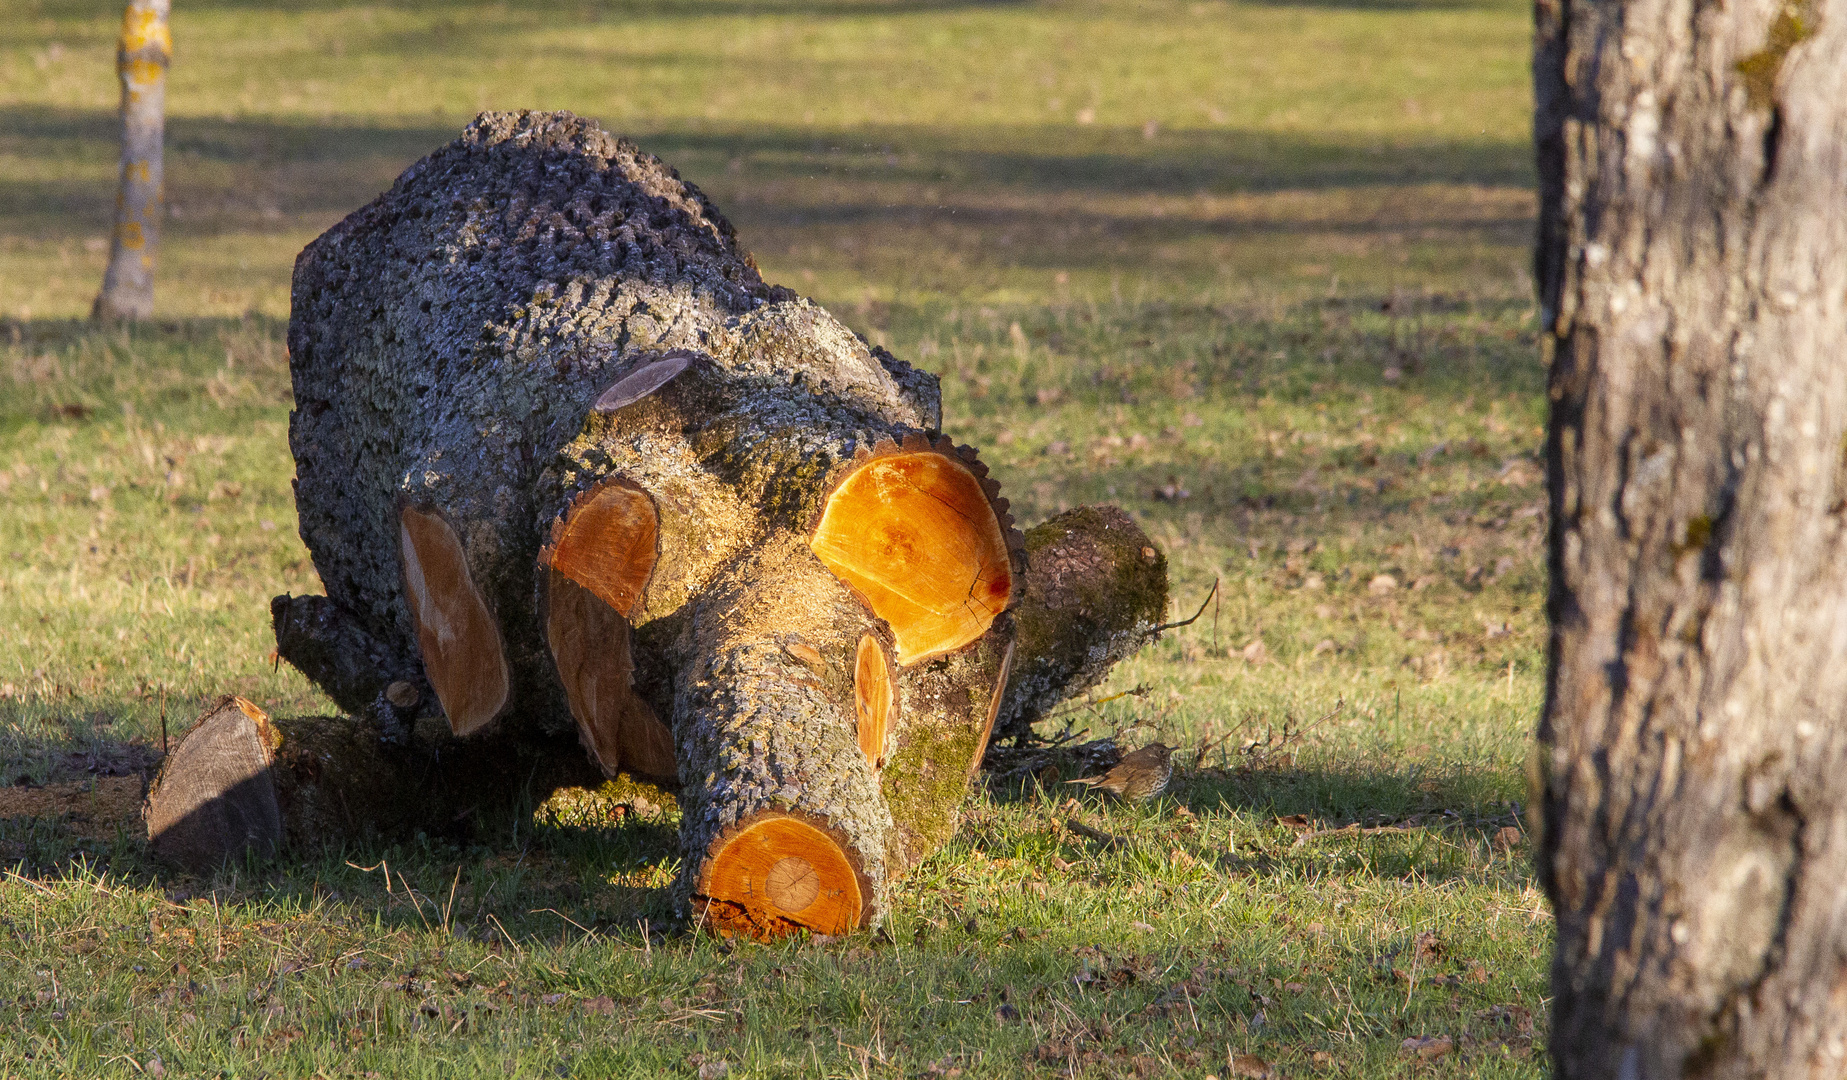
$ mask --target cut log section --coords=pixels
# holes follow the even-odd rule
[[[675,717],[682,776],[682,845],[686,855],[680,887],[695,918],[718,932],[770,937],[800,927],[834,933],[877,920],[886,908],[893,878],[896,830],[872,766],[860,748],[855,715],[858,644],[874,629],[873,618],[851,592],[822,565],[798,535],[784,534],[735,566],[690,606]],[[819,875],[821,903],[812,913],[767,889],[769,870],[786,859],[801,859]]]
[[[895,823],[893,865],[909,869],[953,836],[959,824],[973,768],[983,753],[993,704],[1002,687],[1015,633],[1011,615],[1002,614],[985,636],[968,648],[900,672],[894,686],[895,718],[884,768],[879,775],[881,791]]]
[[[999,486],[990,491],[943,439],[936,445],[912,436],[900,448],[890,443],[854,462],[829,496],[810,545],[826,566],[858,593],[895,634],[899,665],[907,667],[963,647],[983,635],[1011,600],[1013,574],[1005,529],[990,501]]]
[[[651,395],[692,365],[698,354],[679,350],[645,366],[620,379],[596,399],[593,408],[600,413],[614,413]]]
[[[797,816],[770,812],[721,837],[706,865],[697,891],[709,899],[700,918],[705,928],[725,936],[779,937],[801,929],[827,934],[842,934],[861,926],[866,888],[847,851],[826,829]]]
[[[999,673],[995,680],[986,711],[986,717],[976,749],[969,763],[968,773],[971,780],[981,768],[988,747],[991,743],[996,724],[1006,698],[1006,692],[1011,676],[1014,658],[1018,648],[1017,637],[1009,641],[1007,650],[1001,661]]]
[[[640,611],[658,554],[659,519],[650,497],[638,486],[621,478],[608,478],[581,493],[558,519],[538,561],[548,569],[543,604],[548,644],[584,747],[604,773],[612,778],[625,769],[658,782],[669,782],[675,774],[672,734],[633,687],[633,619]],[[624,383],[654,371],[630,400],[652,391],[686,367],[684,360],[654,364]]]
[[[995,726],[994,739],[1019,742],[1031,734],[1033,724],[1056,704],[1082,693],[1101,681],[1115,664],[1148,642],[1165,617],[1168,597],[1166,560],[1142,529],[1125,513],[1112,505],[1074,508],[1030,530],[1025,537],[1027,565],[1021,596],[1012,613],[1019,627],[1019,655]]]
[[[400,541],[404,583],[426,674],[457,737],[470,735],[497,719],[508,704],[510,683],[508,667],[499,629],[472,578],[462,543],[449,523],[434,511],[405,506],[400,512]]]
[[[159,858],[200,873],[247,852],[259,858],[271,857],[282,838],[282,823],[271,773],[273,754],[280,741],[263,710],[241,697],[225,697],[210,709],[184,734],[153,780],[143,812],[151,847]]]
[[[658,782],[670,781],[675,772],[672,734],[633,688],[632,631],[627,621],[597,595],[554,569],[550,573],[546,599],[548,641],[585,749],[606,776],[613,777],[625,769]]]
[[[639,614],[647,585],[658,558],[658,516],[648,495],[638,485],[614,476],[596,484],[577,497],[555,523],[549,543],[540,556],[540,563],[588,590],[625,619],[632,620]],[[685,361],[668,361],[676,372],[684,369]]]
[[[886,749],[886,740],[893,704],[893,692],[890,665],[883,646],[874,634],[868,632],[860,640],[856,653],[854,690],[858,743],[868,762],[876,769],[883,768]]]
[[[365,838],[402,839],[420,832],[465,838],[475,817],[524,812],[559,788],[595,786],[603,778],[565,738],[511,738],[504,733],[457,741],[439,720],[426,721],[410,739],[386,739],[380,722],[340,716],[273,719],[243,698],[226,698],[212,707],[180,737],[150,786],[144,816],[153,853],[164,861],[201,874],[243,858],[269,858],[281,845],[309,850]]]

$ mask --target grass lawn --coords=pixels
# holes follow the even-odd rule
[[[1527,257],[1532,215],[1527,5],[1510,0],[955,2],[951,0],[683,0],[525,3],[200,0],[175,5],[167,199],[155,325],[101,330],[82,321],[101,277],[115,180],[114,0],[16,0],[0,29],[0,980],[0,1075],[341,1076],[1542,1076],[1550,915],[1533,881],[1522,825],[1523,767],[1543,689],[1542,394]],[[620,787],[485,817],[471,835],[313,853],[198,880],[151,863],[135,815],[144,773],[210,697],[235,691],[284,716],[332,709],[302,677],[269,662],[268,597],[321,590],[294,527],[284,337],[290,267],[301,246],[485,108],[569,108],[637,139],[715,197],[765,271],[943,380],[947,430],[982,449],[1024,525],[1081,502],[1120,503],[1166,548],[1180,616],[1221,585],[1204,618],[1147,649],[1063,721],[1184,748],[1171,796],[1133,809],[1034,785],[978,792],[960,837],[911,877],[883,934],[758,946],[683,933],[662,898],[677,861],[669,800]],[[1107,847],[1070,829],[1072,817],[1122,838]]]

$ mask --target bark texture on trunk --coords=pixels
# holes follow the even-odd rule
[[[1837,1077],[1847,1074],[1847,634],[1847,42],[1847,0],[1755,1],[1723,5],[1540,0],[1534,78],[1542,204],[1537,261],[1550,370],[1550,667],[1535,779],[1543,788],[1540,873],[1558,914],[1552,1051],[1562,1078]]]
[[[110,320],[150,318],[153,312],[153,278],[163,199],[164,91],[172,49],[168,18],[171,0],[131,0],[125,10],[119,39],[117,63],[121,87],[122,147],[110,258],[101,289],[93,305],[92,318]]]

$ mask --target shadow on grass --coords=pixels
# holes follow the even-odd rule
[[[333,219],[357,209],[390,185],[400,171],[418,158],[456,138],[461,126],[439,125],[392,127],[277,120],[244,120],[175,116],[166,121],[166,197],[171,217],[162,230],[171,243],[233,229],[278,230],[291,224],[280,219],[282,213]],[[0,218],[14,235],[45,239],[106,234],[115,193],[114,165],[120,138],[119,121],[111,110],[18,106],[0,112],[0,152],[39,161],[68,163],[67,176],[0,181]]]
[[[727,194],[725,202],[740,224],[780,227],[807,225],[869,226],[950,219],[991,229],[1013,222],[1029,237],[1067,229],[1152,227],[1160,234],[1240,236],[1247,231],[1330,227],[1283,219],[1207,222],[1192,214],[1159,223],[1136,200],[1149,197],[1373,188],[1438,183],[1531,188],[1531,147],[1520,139],[1381,140],[1220,130],[1180,131],[1147,141],[1139,130],[1038,125],[956,130],[902,125],[847,133],[796,127],[640,132],[641,146]],[[167,126],[169,234],[176,238],[247,228],[277,230],[302,217],[331,222],[385,190],[405,166],[457,137],[461,123],[394,126],[174,116]],[[113,198],[118,122],[112,111],[27,105],[0,114],[0,151],[36,161],[66,161],[86,175],[0,182],[0,216],[13,232],[45,238],[105,231]],[[1458,231],[1526,229],[1529,214],[1485,205],[1443,226]],[[1425,219],[1413,201],[1384,219],[1356,221],[1352,227],[1390,232]],[[1006,195],[1060,196],[1094,201],[1034,209],[995,202]],[[842,199],[841,184],[863,193]]]
[[[526,11],[587,21],[644,17],[690,19],[730,16],[779,16],[809,18],[839,18],[1021,7],[1029,0],[530,0],[519,6]],[[187,6],[186,14],[213,12],[283,12],[289,14],[344,11],[353,7],[351,0],[200,0]],[[449,11],[476,16],[483,10],[479,0],[387,0],[372,7],[425,13]],[[91,18],[97,14],[96,5],[78,0],[42,0],[35,8],[41,17],[65,19]]]
[[[288,405],[293,400],[286,357],[286,320],[253,313],[234,318],[195,318],[106,325],[83,319],[0,319],[0,434],[31,423],[80,424],[96,422],[123,423],[125,407],[142,423],[170,421],[205,408],[216,414],[214,423],[234,426]]]
[[[510,933],[514,939],[590,931],[621,936],[647,920],[657,927],[673,924],[666,887],[677,865],[677,820],[670,809],[638,813],[596,793],[580,792],[570,813],[560,815],[533,790],[485,794],[467,818],[433,821],[414,831],[332,837],[316,847],[285,846],[271,859],[232,859],[212,872],[190,873],[159,860],[150,849],[140,814],[146,787],[161,765],[160,748],[139,739],[121,740],[94,732],[14,743],[7,748],[5,783],[0,783],[0,870],[44,884],[100,873],[138,889],[160,891],[179,903],[195,895],[300,908],[335,902],[401,931],[436,926],[484,940]],[[25,760],[51,765],[34,776],[19,775]]]

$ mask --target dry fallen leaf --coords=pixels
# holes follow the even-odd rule
[[[1424,1061],[1436,1060],[1449,1054],[1454,1050],[1454,1040],[1446,1034],[1436,1036],[1416,1036],[1404,1039],[1401,1045],[1401,1055]]]
[[[600,995],[593,998],[586,999],[581,1003],[585,1011],[610,1017],[615,1011],[615,1005],[612,999],[606,995]]]
[[[1251,1080],[1271,1080],[1275,1074],[1269,1062],[1255,1055],[1245,1054],[1230,1055],[1228,1070],[1229,1076]]]
[[[1368,584],[1368,591],[1374,595],[1384,595],[1394,591],[1400,586],[1397,580],[1393,575],[1383,573],[1373,577]]]
[[[1497,832],[1493,840],[1493,845],[1496,850],[1507,851],[1519,846],[1524,841],[1524,833],[1518,826],[1510,825],[1502,828]]]

